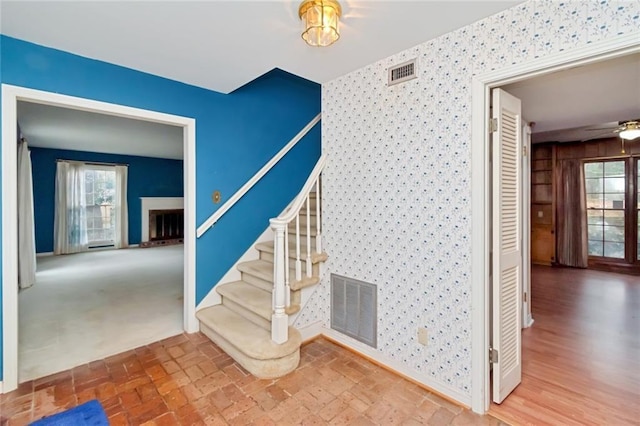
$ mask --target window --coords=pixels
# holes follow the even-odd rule
[[[590,257],[600,258],[599,262],[621,262],[629,264],[638,262],[640,258],[640,175],[638,171],[640,160],[636,158],[589,161],[584,163],[587,215],[588,237],[588,253]]]
[[[87,230],[88,243],[90,247],[113,245],[115,237],[115,213],[114,208],[115,186],[116,175],[114,167],[87,165],[84,171]]]
[[[605,162],[594,162],[585,164],[585,179],[588,233],[588,255],[623,259],[625,255],[625,196],[626,178],[624,161],[609,161]]]

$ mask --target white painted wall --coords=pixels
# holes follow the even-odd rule
[[[466,404],[471,405],[472,338],[471,265],[471,120],[472,80],[474,76],[518,64],[525,64],[540,58],[639,30],[640,0],[616,2],[569,2],[531,1],[412,48],[353,72],[323,85],[322,125],[323,151],[330,156],[323,176],[323,224],[325,249],[329,255],[327,271],[378,284],[378,349],[368,349],[346,336],[340,340],[425,384]],[[321,323],[329,327],[329,273],[296,322],[301,327]],[[418,58],[418,78],[397,86],[386,87],[387,67]],[[417,326],[425,326],[429,332],[428,346],[417,343]]]

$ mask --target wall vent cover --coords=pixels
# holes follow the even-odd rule
[[[410,80],[417,78],[416,59],[411,60],[388,69],[388,84],[389,86],[401,83]]]
[[[331,274],[331,328],[375,348],[377,347],[377,287],[373,284],[367,283],[333,274]]]

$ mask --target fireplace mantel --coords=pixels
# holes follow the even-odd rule
[[[141,203],[141,243],[148,242],[149,240],[149,210],[159,210],[180,209],[184,208],[184,202],[183,197],[140,197]]]

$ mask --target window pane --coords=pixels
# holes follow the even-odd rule
[[[618,211],[615,210],[611,211],[604,211],[604,221],[605,225],[624,226],[624,211]]]
[[[619,242],[624,243],[625,239],[624,232],[624,227],[612,226],[604,226],[604,240],[610,242]]]
[[[604,242],[604,256],[614,258],[624,258],[624,247],[625,247],[624,243]]]
[[[625,193],[625,178],[616,177],[614,178],[605,178],[604,189],[605,187],[605,192],[612,193]]]
[[[588,254],[592,256],[603,256],[603,244],[601,240],[593,241],[595,240],[588,240]]]
[[[587,208],[604,208],[603,194],[599,193],[600,194],[587,194],[586,197],[586,204]]]
[[[587,213],[588,224],[604,224],[603,211],[599,210],[589,210]]]
[[[604,207],[610,209],[624,209],[624,205],[625,193],[608,193],[603,195],[605,200]]]
[[[604,175],[608,177],[614,176],[623,177],[624,179],[625,173],[625,165],[624,161],[610,161],[604,163]]]
[[[603,163],[586,163],[585,166],[585,176],[588,178],[595,177],[599,177],[603,176]]]
[[[588,228],[588,239],[591,240],[603,240],[604,232],[603,227],[599,225],[589,225]]]
[[[602,193],[604,188],[603,183],[604,183],[604,179],[600,178],[589,178],[585,180],[586,186],[586,192],[589,193]]]

